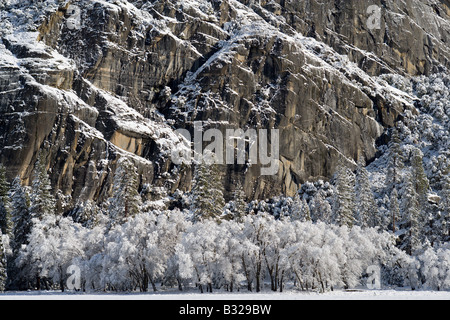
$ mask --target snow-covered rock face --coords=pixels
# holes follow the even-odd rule
[[[185,0],[135,1],[128,0],[32,1],[0,0],[0,161],[7,166],[10,178],[19,174],[25,181],[29,180],[39,149],[45,152],[54,188],[75,199],[102,201],[107,198],[118,158],[126,156],[134,160],[142,177],[141,182],[166,187],[169,191],[190,189],[191,168],[173,166],[170,160],[170,151],[180,140],[174,130],[181,128],[191,129],[195,120],[207,121],[212,128],[280,128],[280,170],[277,176],[261,177],[258,165],[250,168],[239,166],[223,170],[227,189],[237,175],[244,179],[248,198],[264,198],[280,194],[291,195],[303,181],[332,176],[340,157],[353,164],[360,158],[373,159],[376,153],[376,143],[387,127],[392,126],[406,108],[414,112],[415,97],[392,87],[376,76],[386,73],[405,75],[429,74],[450,66],[450,11],[448,1],[372,1],[380,10],[375,18],[364,1],[343,1]]]

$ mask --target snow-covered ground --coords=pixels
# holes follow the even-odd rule
[[[238,301],[247,300],[450,300],[450,291],[421,291],[399,290],[359,290],[350,292],[346,291],[340,291],[328,292],[323,294],[315,293],[305,293],[292,291],[284,293],[226,293],[220,292],[211,294],[189,293],[180,294],[176,293],[118,294],[71,294],[56,292],[17,292],[0,294],[0,300],[240,300]]]

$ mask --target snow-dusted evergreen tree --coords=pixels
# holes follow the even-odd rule
[[[52,189],[49,176],[48,174],[43,155],[43,152],[39,156],[34,168],[33,176],[31,198],[31,204],[30,213],[32,218],[42,219],[46,215],[54,215],[56,211],[56,202],[55,198],[52,193]]]
[[[354,188],[355,182],[354,175],[348,167],[341,162],[339,165],[335,178],[335,188],[336,190],[334,202],[334,220],[339,226],[343,226],[352,227],[355,222],[354,210],[355,212],[355,197]]]
[[[293,201],[291,207],[291,213],[290,218],[291,216],[291,221],[301,221],[302,217],[302,201],[298,192],[297,191],[293,199]]]
[[[0,230],[0,292],[6,291],[5,290],[7,282],[7,265],[6,250],[5,246],[3,242],[3,238],[4,238],[2,233]]]
[[[9,189],[9,185],[6,178],[6,169],[3,164],[0,163],[0,196],[1,198],[6,197],[8,193]],[[4,199],[0,199],[2,200]]]
[[[421,202],[420,204],[423,210],[427,209],[425,207],[427,200],[427,196],[430,186],[429,181],[426,175],[423,164],[423,154],[420,149],[414,148],[412,152],[412,157],[411,161],[412,173],[415,184],[415,188]]]
[[[321,222],[328,223],[328,224],[332,223],[332,208],[329,202],[324,197],[321,192],[317,192],[311,201],[310,205],[312,218],[314,222],[323,221]]]
[[[389,208],[389,212],[391,216],[391,218],[392,232],[395,233],[397,229],[397,225],[398,221],[396,220],[401,217],[400,212],[399,202],[397,189],[395,188],[394,188],[391,193],[390,197]]]
[[[193,185],[191,195],[191,211],[194,221],[201,221],[207,219],[218,219],[222,214],[225,206],[225,202],[223,194],[223,186],[221,180],[219,165],[214,163],[210,164],[206,163],[201,163],[196,165],[194,174]]]
[[[392,134],[391,139],[388,146],[388,154],[387,173],[386,178],[387,194],[390,194],[393,188],[398,187],[402,181],[402,177],[401,172],[404,167],[405,160],[401,146],[401,140],[399,131],[397,127],[392,129]]]
[[[312,221],[310,208],[308,203],[305,198],[304,200],[303,198],[301,208],[301,221],[304,222]]]
[[[234,219],[237,221],[242,221],[244,214],[245,216],[247,204],[246,201],[246,197],[242,183],[239,180],[236,185],[235,189],[233,193],[234,211]]]
[[[10,187],[7,181],[6,176],[6,170],[4,166],[0,163],[0,231],[4,234],[10,236],[12,231],[12,224],[10,202],[9,195]]]
[[[100,210],[96,204],[90,200],[86,200],[88,201],[79,202],[74,210],[70,214],[74,222],[79,223],[88,228],[93,228],[97,223],[99,213],[100,215]]]
[[[358,164],[356,175],[355,191],[356,197],[356,214],[359,225],[364,228],[371,227],[376,227],[380,226],[381,222],[378,215],[378,208],[376,204],[369,177],[369,174],[365,167],[365,163],[362,157]]]
[[[419,196],[416,190],[414,176],[412,173],[408,173],[403,190],[402,203],[402,220],[399,226],[400,232],[403,236],[401,248],[411,255],[415,253],[419,248],[420,250],[421,240],[420,242],[422,228],[421,227],[420,207]]]
[[[119,160],[117,169],[114,176],[112,196],[109,200],[109,213],[112,226],[118,223],[123,223],[128,217],[132,217],[139,213],[142,203],[142,199],[139,193],[139,176],[133,163],[125,157],[124,157]]]
[[[12,182],[11,193],[12,204],[11,205],[12,210],[11,213],[13,224],[13,240],[12,242],[13,254],[17,253],[23,245],[28,243],[28,236],[31,231],[32,225],[30,209],[30,201],[29,196],[25,188],[22,186],[20,177],[16,177]]]
[[[442,241],[446,242],[450,241],[450,172],[445,175],[443,179],[442,186],[440,207],[442,217],[441,218],[441,231],[440,229]]]
[[[190,208],[194,221],[197,222],[209,217],[213,216],[214,203],[209,192],[209,179],[211,176],[211,172],[210,167],[204,164],[197,164],[195,167],[191,195],[191,208]]]
[[[413,148],[412,153],[411,163],[412,177],[414,182],[414,186],[418,197],[419,207],[419,214],[418,221],[420,228],[419,232],[420,232],[421,241],[423,242],[432,233],[430,224],[432,223],[433,218],[432,211],[433,211],[431,206],[428,202],[428,194],[430,189],[430,185],[424,169],[423,162],[423,154],[421,150],[417,148]]]
[[[217,164],[213,164],[211,167],[210,188],[210,193],[213,200],[213,210],[212,212],[213,216],[218,216],[219,218],[222,214],[225,206],[224,191],[220,166]]]

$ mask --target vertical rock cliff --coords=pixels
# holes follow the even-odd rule
[[[407,77],[444,71],[450,64],[450,3],[446,0],[365,1],[203,0],[170,0],[148,1],[133,0],[27,1],[3,0],[0,5],[0,161],[7,166],[9,179],[18,175],[28,184],[38,153],[44,154],[54,187],[74,202],[80,199],[102,202],[109,196],[113,175],[120,157],[129,157],[137,166],[142,185],[148,184],[166,188],[168,192],[191,189],[192,167],[172,164],[171,151],[183,139],[174,131],[182,127],[192,131],[194,121],[204,121],[205,128],[280,129],[280,170],[276,176],[260,176],[260,166],[224,166],[222,181],[228,191],[238,178],[243,181],[248,199],[264,198],[281,194],[292,195],[304,181],[331,177],[340,159],[353,166],[360,157],[370,161],[377,155],[377,145],[387,128],[392,127],[406,109],[415,112],[415,95],[392,88],[382,75],[393,74]],[[371,5],[379,11],[367,10]]]

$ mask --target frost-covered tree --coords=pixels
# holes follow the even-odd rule
[[[355,222],[354,210],[355,212],[355,197],[354,188],[355,182],[354,175],[348,167],[341,162],[338,168],[335,178],[335,188],[336,190],[334,202],[334,221],[340,226],[344,226],[352,227]]]
[[[133,163],[128,158],[124,157],[119,159],[118,166],[113,179],[112,196],[109,200],[109,213],[112,226],[116,224],[125,222],[127,218],[132,217],[137,214],[138,214],[142,205],[142,199],[139,193],[139,176]]]
[[[97,287],[118,291],[130,291],[137,287],[141,292],[147,292],[150,287],[157,292],[157,281],[169,285],[173,280],[182,281],[185,274],[179,270],[184,263],[176,260],[177,247],[181,242],[181,238],[189,225],[181,211],[163,212],[155,211],[140,213],[132,217],[122,224],[115,225],[106,235],[104,249],[97,255],[90,259],[88,266],[92,266],[100,272],[97,280],[94,274],[90,274],[89,278],[93,279]],[[181,281],[178,285],[181,289]]]
[[[364,228],[369,227],[379,227],[381,223],[378,214],[378,208],[376,204],[369,177],[369,174],[365,167],[364,159],[361,159],[358,163],[356,174],[355,192],[356,198],[356,214],[357,220],[360,226]]]
[[[282,293],[285,280],[288,277],[288,263],[286,255],[286,250],[295,240],[295,225],[288,221],[272,220],[269,219],[264,233],[265,237],[263,254],[266,267],[269,275],[272,291],[276,291],[279,289]]]
[[[437,290],[441,291],[450,289],[450,245],[446,244],[445,246],[437,248],[436,249],[431,247],[427,248],[422,254],[417,257],[420,263],[420,270],[421,278],[424,279],[423,288],[431,290]]]
[[[205,287],[207,291],[212,291],[214,279],[215,278],[217,265],[221,257],[221,255],[217,248],[221,236],[220,227],[215,221],[207,219],[193,225],[185,233],[181,243],[183,247],[182,252],[188,255],[184,257],[190,261],[179,266],[183,268],[192,266],[192,271],[182,269],[180,272],[183,274],[193,276],[193,279],[203,294]]]
[[[154,291],[156,291],[155,279],[163,275],[165,268],[165,257],[162,253],[163,248],[158,235],[156,223],[156,216],[152,214],[144,213],[129,218],[125,223],[118,225],[109,232],[103,263],[104,263],[103,276],[104,282],[116,290],[130,290],[135,286],[139,287],[141,292],[147,292],[149,284],[152,284]]]
[[[179,270],[177,258],[177,247],[181,242],[182,236],[191,225],[191,224],[186,218],[186,213],[177,209],[170,211],[165,211],[159,215],[157,221],[158,233],[164,248],[164,253],[167,258],[167,265],[162,282],[167,285],[177,284],[179,289],[183,291],[183,280],[179,273]]]
[[[220,238],[221,240],[220,247],[224,253],[221,257],[219,263],[219,277],[222,279],[221,283],[227,287],[227,290],[233,292],[236,287],[239,289],[239,284],[247,279],[244,273],[242,255],[246,250],[246,243],[242,234],[243,222],[231,221],[224,221],[220,226],[226,236]]]
[[[59,285],[61,292],[65,290],[67,274],[67,269],[73,262],[75,258],[84,256],[84,238],[87,231],[79,225],[73,223],[72,219],[53,215],[46,215],[40,220],[35,218],[33,222],[33,227],[29,237],[29,244],[21,251],[17,261],[18,266],[23,272],[29,281],[37,280],[36,286],[39,290],[42,281],[47,290],[49,287],[49,282]]]
[[[100,223],[92,229],[85,228],[69,219],[56,216],[46,216],[41,220],[36,219],[30,237],[30,243],[20,251],[18,266],[23,271],[22,275],[29,281],[40,280],[48,289],[58,283],[62,290],[67,276],[64,272],[69,264],[76,264],[82,271],[82,285],[83,289],[118,291],[147,291],[150,285],[156,290],[156,282],[168,287],[178,282],[179,289],[191,285],[199,287],[202,292],[222,288],[231,291],[245,283],[248,290],[262,291],[263,283],[270,282],[272,290],[283,290],[285,282],[292,280],[301,290],[327,291],[336,288],[353,288],[364,283],[364,275],[369,265],[382,265],[388,285],[395,276],[401,283],[405,280],[417,287],[417,269],[421,268],[421,279],[429,288],[439,282],[439,288],[445,289],[445,276],[448,272],[448,251],[431,248],[428,257],[419,258],[420,266],[415,258],[408,259],[406,254],[394,246],[392,234],[372,228],[366,228],[331,225],[320,222],[315,223],[277,219],[267,213],[243,216],[242,223],[234,220],[217,222],[209,219],[192,224],[185,219],[181,210],[140,213],[108,230],[105,223]]]
[[[54,215],[56,207],[56,202],[55,198],[52,193],[52,189],[49,176],[47,170],[43,154],[42,152],[39,156],[34,168],[33,176],[31,196],[31,204],[30,213],[32,218],[42,219],[46,215]]]
[[[253,289],[253,283],[256,292],[260,292],[262,288],[264,269],[264,252],[271,236],[268,231],[270,229],[269,225],[275,220],[273,216],[270,216],[266,213],[262,213],[254,216],[251,215],[246,217],[243,222],[243,235],[244,237],[242,241],[243,244],[242,259],[244,274],[247,280],[247,287],[251,292]]]

